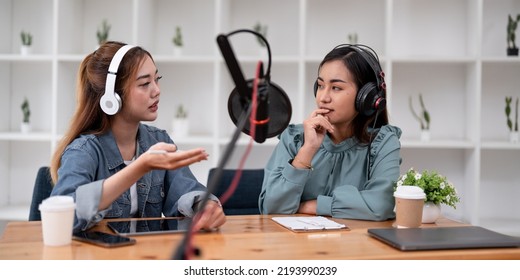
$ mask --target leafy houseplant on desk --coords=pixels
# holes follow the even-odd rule
[[[406,173],[400,176],[395,186],[417,186],[423,189],[426,195],[422,223],[434,223],[440,215],[440,205],[443,204],[456,208],[456,204],[460,201],[455,188],[447,179],[446,177],[441,175],[435,171],[431,171],[425,170],[421,173],[412,168],[410,168]]]

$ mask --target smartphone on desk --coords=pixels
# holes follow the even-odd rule
[[[76,240],[92,244],[99,246],[110,248],[111,247],[117,247],[135,244],[136,240],[132,238],[117,235],[103,232],[95,231],[87,231],[85,232],[74,233],[73,239]]]

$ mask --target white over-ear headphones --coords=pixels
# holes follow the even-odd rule
[[[115,92],[115,85],[117,74],[118,69],[121,62],[125,54],[131,49],[136,46],[130,45],[124,45],[116,52],[110,63],[106,80],[105,92],[100,101],[100,105],[102,109],[105,113],[109,115],[113,115],[117,113],[121,108],[122,104],[119,94]]]

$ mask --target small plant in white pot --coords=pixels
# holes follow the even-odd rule
[[[423,189],[426,195],[423,211],[422,223],[435,223],[440,216],[441,212],[441,204],[443,204],[455,208],[460,199],[454,186],[447,178],[436,171],[431,171],[425,170],[421,172],[416,171],[414,168],[410,168],[405,174],[401,175],[396,183],[396,188],[400,186],[417,186]]]
[[[506,97],[505,100],[506,104],[505,111],[507,121],[507,125],[509,129],[510,133],[510,141],[513,142],[517,142],[519,141],[518,120],[518,115],[519,99],[517,96],[515,103],[515,113],[514,124],[512,119],[511,118],[511,107],[512,97]]]
[[[175,33],[172,39],[173,47],[173,52],[175,56],[180,56],[182,53],[183,43],[183,39],[182,30],[180,26],[176,26]]]
[[[26,133],[30,132],[31,128],[30,121],[30,115],[31,113],[28,99],[26,98],[24,98],[24,100],[21,105],[21,108],[23,116],[23,120],[21,124],[21,131],[22,133]]]
[[[178,106],[175,116],[172,122],[172,132],[173,138],[179,137],[180,138],[185,137],[188,135],[189,131],[189,123],[188,114],[183,105],[182,104]]]
[[[348,43],[351,44],[357,44],[358,42],[358,34],[354,32],[355,33],[349,33],[347,37]]]
[[[31,53],[32,39],[33,38],[31,33],[30,32],[26,32],[22,30],[20,35],[21,37],[21,43],[22,43],[20,51],[22,55],[26,55]]]
[[[430,139],[430,115],[428,111],[426,110],[422,96],[422,94],[419,94],[419,100],[421,108],[421,113],[419,114],[416,113],[413,107],[412,101],[412,97],[410,95],[409,100],[409,105],[411,112],[415,119],[417,119],[420,125],[421,131],[421,140],[424,141],[429,141]]]
[[[268,27],[267,25],[264,25],[259,22],[258,22],[254,25],[253,30],[256,32],[260,34],[266,39],[267,39],[267,35]],[[267,57],[268,55],[267,47],[265,42],[259,37],[257,37],[257,41],[261,48],[260,49],[260,55],[263,57]]]
[[[101,24],[98,28],[96,33],[98,45],[97,47],[98,47],[105,43],[108,39],[111,26],[106,19],[104,19]]]
[[[520,20],[520,14],[518,14],[515,19],[510,15],[508,15],[507,36],[507,55],[510,56],[518,56],[519,49],[516,45],[516,31],[518,24]]]

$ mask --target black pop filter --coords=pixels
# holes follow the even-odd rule
[[[265,133],[265,138],[271,138],[280,134],[289,124],[292,113],[291,103],[287,95],[280,86],[272,82],[271,81],[268,85],[264,84],[259,85],[258,93],[260,96],[262,91],[266,91],[268,102],[267,106],[268,110],[269,121],[267,125],[267,130]],[[251,103],[251,99],[247,100],[248,104],[244,104],[241,100],[241,97],[236,87],[231,93],[228,100],[228,111],[231,119],[236,126],[242,113],[247,110],[247,106]],[[250,125],[250,120],[248,119],[242,131],[251,136]],[[253,84],[253,80],[251,79],[246,81],[249,90],[252,90]]]
[[[259,143],[264,142],[266,138],[274,137],[280,134],[288,125],[290,121],[292,113],[292,109],[290,101],[287,95],[281,87],[270,81],[271,54],[269,45],[266,39],[260,34],[251,30],[243,29],[232,32],[227,35],[218,35],[217,42],[227,65],[231,76],[236,86],[232,91],[228,100],[228,111],[231,119],[235,125],[237,125],[243,113],[246,112],[252,103],[253,79],[245,80],[239,65],[227,37],[240,32],[248,32],[257,36],[265,42],[269,56],[268,58],[269,62],[265,75],[261,73],[261,79],[258,85],[257,100],[257,106],[258,110],[256,115],[255,126],[256,127],[254,140]],[[251,135],[249,118],[248,118],[242,132]]]

